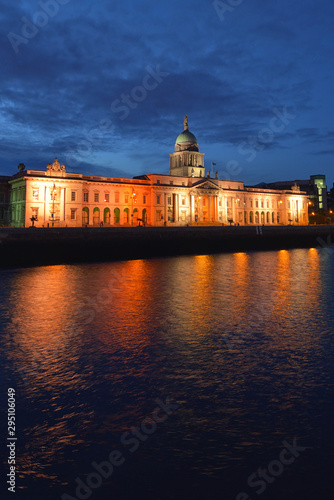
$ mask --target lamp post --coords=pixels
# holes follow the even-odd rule
[[[132,201],[131,206],[131,226],[133,226],[133,207],[135,202],[135,198],[136,194],[133,188],[132,187],[131,203]]]

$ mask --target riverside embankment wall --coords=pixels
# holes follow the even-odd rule
[[[290,226],[268,227],[264,226],[252,227],[172,227],[154,228],[150,227],[116,228],[52,228],[0,229],[0,268],[38,265],[52,265],[56,264],[136,259],[189,254],[207,254],[225,252],[256,251],[280,249],[324,247],[334,241],[334,225],[322,226]]]

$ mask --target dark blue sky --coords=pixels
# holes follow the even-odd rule
[[[188,114],[190,130],[196,135],[208,169],[214,161],[220,177],[244,180],[246,184],[308,177],[312,174],[326,174],[329,186],[334,182],[334,100],[333,96],[334,56],[334,5],[332,1],[300,0],[294,1],[236,0],[216,1],[136,0],[132,1],[44,0],[5,2],[1,0],[1,133],[0,174],[14,174],[20,161],[31,169],[42,169],[57,156],[66,166],[68,171],[127,177],[144,173],[168,173],[169,153],[173,152],[176,137],[183,129],[183,117]]]

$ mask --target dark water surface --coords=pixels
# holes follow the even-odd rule
[[[16,496],[7,491],[6,411],[1,414],[2,450],[5,474],[1,476],[2,498],[47,499],[209,499],[269,499],[304,500],[333,498],[334,422],[334,255],[330,249],[299,250],[183,257],[98,264],[55,266],[1,271],[1,407],[6,409],[7,387],[15,388],[17,425],[16,464]],[[114,466],[106,464],[97,473],[98,463],[114,460]]]

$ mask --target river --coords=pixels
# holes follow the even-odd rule
[[[334,253],[332,248],[291,250],[177,257],[94,264],[64,265],[1,270],[1,405],[6,408],[8,387],[15,391],[16,416],[15,467],[16,499],[129,499],[282,500],[311,500],[333,497],[331,476],[334,459],[334,288]],[[3,411],[1,426],[3,462],[8,474],[7,414]],[[2,478],[3,498],[13,498]]]

